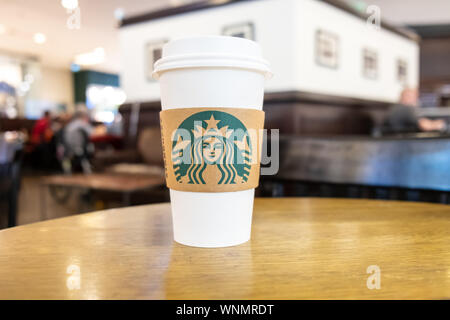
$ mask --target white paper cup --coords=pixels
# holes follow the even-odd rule
[[[263,59],[259,45],[252,41],[238,38],[217,36],[202,36],[178,39],[170,42],[163,47],[163,58],[156,62],[154,77],[160,81],[162,109],[211,107],[218,108],[245,108],[262,110],[265,78],[271,75],[268,63]],[[181,244],[199,247],[223,247],[241,244],[250,240],[254,193],[254,189],[241,191],[212,193],[179,191],[170,189],[174,236],[174,240]]]

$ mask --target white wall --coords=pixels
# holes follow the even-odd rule
[[[41,100],[45,100],[57,103],[66,104],[69,108],[73,108],[74,100],[73,78],[70,70],[64,69],[57,69],[43,66],[41,69],[41,76],[39,84],[39,97]]]
[[[1,59],[1,56],[0,58],[0,82],[5,82],[9,84],[10,85],[15,87],[19,85],[22,79],[22,72],[19,64],[17,63],[13,63],[10,61],[6,59]]]
[[[33,68],[29,68],[28,72],[34,76],[35,80],[31,85],[29,93],[26,96],[26,104],[24,100],[20,108],[19,113],[21,116],[40,117],[43,111],[50,109],[60,104],[65,104],[68,111],[73,111],[74,105],[74,97],[73,78],[70,69],[60,69],[36,64]]]
[[[290,62],[293,58],[293,23],[291,14],[292,2],[281,0],[264,0],[238,3],[212,9],[197,11],[129,26],[121,28],[119,34],[122,64],[121,81],[129,102],[155,100],[159,100],[159,85],[155,82],[148,82],[145,73],[146,67],[144,54],[146,43],[166,38],[171,39],[188,35],[221,35],[223,26],[252,21],[255,25],[256,41],[261,44],[265,58],[270,61],[275,74],[268,84],[268,90],[273,91],[285,90],[293,87],[293,73]]]
[[[296,57],[295,64],[295,83],[298,90],[341,96],[390,102],[397,102],[405,84],[397,82],[397,58],[407,61],[408,68],[406,85],[410,87],[418,87],[418,80],[419,48],[417,43],[384,29],[377,30],[366,25],[366,21],[325,3],[314,0],[294,0],[296,20],[295,53]],[[326,30],[338,35],[339,41],[339,65],[337,69],[333,69],[317,65],[315,61],[315,32],[319,29]],[[363,76],[363,48],[374,50],[378,53],[378,79],[368,79]]]
[[[20,85],[24,80],[25,75],[31,75],[33,80],[30,83],[29,90],[25,96],[18,95],[18,99],[17,106],[18,116],[26,116],[27,112],[27,103],[33,108],[37,108],[41,107],[45,109],[50,105],[65,104],[70,112],[73,108],[74,103],[73,80],[70,69],[62,69],[45,66],[38,62],[34,61],[24,61],[0,56],[0,81],[4,81],[19,90]],[[30,110],[37,117],[41,115],[42,110]]]
[[[265,58],[271,63],[274,77],[266,83],[266,91],[271,92],[297,90],[366,99],[394,102],[398,100],[402,85],[396,82],[396,58],[402,58],[408,61],[408,86],[416,86],[418,82],[418,47],[416,43],[390,32],[383,30],[378,32],[367,27],[365,21],[325,3],[315,0],[262,0],[258,1],[241,2],[213,9],[202,10],[124,27],[119,32],[122,63],[121,81],[129,102],[159,100],[159,85],[155,82],[150,82],[146,79],[145,44],[166,38],[171,39],[187,35],[202,34],[221,34],[223,26],[250,21],[255,25],[256,40],[262,47]],[[314,56],[315,30],[320,27],[340,35],[340,60],[338,70],[333,70],[316,65]],[[379,78],[375,80],[366,80],[362,74],[362,47],[367,46],[379,50]]]

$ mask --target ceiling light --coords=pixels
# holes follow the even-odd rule
[[[35,33],[33,37],[35,43],[40,44],[42,44],[46,42],[46,36],[42,33]]]
[[[24,77],[25,82],[29,83],[30,84],[34,82],[34,76],[31,74],[26,74]]]
[[[123,9],[121,8],[116,8],[114,11],[114,16],[116,20],[121,21],[123,20],[125,13]]]
[[[5,34],[6,32],[6,27],[4,25],[0,24],[0,34]]]
[[[65,9],[69,10],[73,10],[77,8],[78,6],[78,0],[61,0],[61,4]]]
[[[18,87],[19,91],[22,91],[24,93],[28,92],[30,89],[30,84],[26,82],[22,82]]]
[[[75,59],[74,63],[80,65],[80,66],[93,65],[99,64],[104,62],[105,58],[105,50],[101,47],[97,48],[91,52],[83,53],[76,56],[75,55]]]
[[[94,51],[93,50],[94,54],[102,56],[104,56],[105,52],[104,48],[100,47],[97,47]]]
[[[71,71],[74,72],[79,72],[81,69],[80,65],[76,64],[77,63],[72,63],[70,67]]]

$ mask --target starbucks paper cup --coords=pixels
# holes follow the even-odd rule
[[[270,76],[269,64],[263,59],[259,45],[252,41],[238,38],[217,36],[183,38],[172,41],[164,46],[162,58],[155,63],[154,77],[160,81],[162,107],[161,118],[167,184],[170,189],[174,236],[176,242],[186,245],[200,247],[221,247],[237,245],[250,240],[254,193],[254,189],[258,183],[260,149],[256,140],[251,138],[251,128],[261,128],[263,124],[263,114],[262,110],[265,78]]]

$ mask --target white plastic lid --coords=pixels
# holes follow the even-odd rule
[[[164,72],[170,70],[184,68],[207,67],[221,67],[240,68],[252,70],[263,73],[268,79],[271,75],[269,63],[263,59],[261,48],[256,42],[241,38],[225,36],[198,36],[177,39],[169,42],[163,47],[163,51],[162,58],[155,62],[153,76],[156,80]]]

